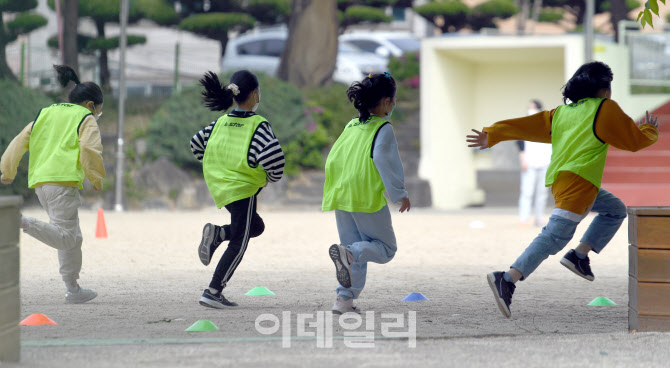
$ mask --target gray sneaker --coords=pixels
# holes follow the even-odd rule
[[[92,290],[79,287],[77,292],[66,292],[65,302],[68,304],[79,304],[87,302],[97,297],[97,293]]]

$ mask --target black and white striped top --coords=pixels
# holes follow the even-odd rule
[[[281,147],[268,122],[263,122],[258,127],[252,139],[248,152],[248,162],[251,167],[256,167],[259,165],[266,171],[269,182],[276,182],[280,180],[283,174],[285,163],[285,157]],[[190,142],[191,149],[197,160],[202,161],[207,143],[216,122],[216,120],[193,136]],[[234,117],[249,117],[255,114],[251,112],[235,110],[228,115]]]

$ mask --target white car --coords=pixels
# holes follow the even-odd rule
[[[256,33],[246,34],[230,40],[227,45],[221,68],[225,72],[246,69],[265,73],[276,77],[281,55],[289,33],[285,30],[260,31]],[[336,66],[333,76],[334,81],[349,84],[355,81],[359,81],[365,76],[371,73],[380,73],[386,71],[388,63],[386,59],[377,55],[363,51],[347,43],[341,42],[339,44]]]
[[[415,52],[420,50],[420,40],[408,33],[402,32],[355,32],[341,35],[339,38],[340,42],[346,42],[352,44],[362,50],[370,53],[374,53],[381,57],[388,59],[391,56],[398,57],[408,52]]]

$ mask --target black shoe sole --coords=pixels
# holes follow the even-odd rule
[[[212,238],[215,234],[215,225],[209,223],[204,226],[203,231],[201,242],[198,248],[198,253],[200,261],[206,266],[211,262],[210,247],[212,243]]]
[[[593,282],[594,280],[594,276],[591,276],[585,275],[578,271],[575,265],[571,261],[566,258],[562,258],[560,262],[561,266],[562,265],[571,271],[575,274],[589,281]]]
[[[331,259],[334,263],[336,268],[336,276],[338,281],[342,286],[349,289],[352,285],[350,272],[349,271],[342,262],[341,258],[341,254],[338,245],[332,245],[329,249],[329,254]]]
[[[495,276],[491,273],[487,275],[487,279],[490,287],[493,293],[499,309],[507,319],[511,317],[511,312],[506,305],[504,301],[499,295],[498,290],[495,284]]]
[[[212,304],[209,304],[207,301],[203,300],[205,298],[201,298],[201,301],[200,299],[199,304],[205,307],[215,309],[222,309],[233,308],[237,306],[237,304],[231,305],[230,306],[217,303],[216,305]],[[211,301],[212,302],[216,303],[217,302]]]

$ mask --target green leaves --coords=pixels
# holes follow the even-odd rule
[[[243,32],[253,27],[255,22],[254,18],[244,13],[204,13],[192,15],[182,21],[179,25],[180,29],[200,34],[217,40],[223,37],[227,37],[227,32],[234,28]]]
[[[41,27],[46,25],[48,23],[47,19],[35,13],[26,12],[17,14],[15,19],[7,23],[7,28],[9,32],[10,36],[15,36],[29,33],[34,30]]]
[[[653,28],[653,21],[652,12],[658,16],[659,16],[659,9],[658,0],[648,0],[645,4],[645,9],[638,14],[637,21],[640,22],[643,28],[648,24]],[[665,0],[660,0],[661,1],[665,6]]]
[[[38,4],[37,0],[0,0],[0,12],[22,12],[30,10],[35,8]]]
[[[118,48],[120,44],[120,37],[112,37],[110,38],[97,38],[89,40],[86,47],[91,50],[109,50]],[[127,35],[127,45],[130,46],[137,44],[141,44],[146,43],[146,37],[142,36],[134,35]]]
[[[353,5],[355,6],[350,6],[345,9],[342,19],[342,23],[345,25],[357,24],[366,22],[371,23],[379,23],[390,22],[391,18],[386,15],[384,9],[360,5]]]

